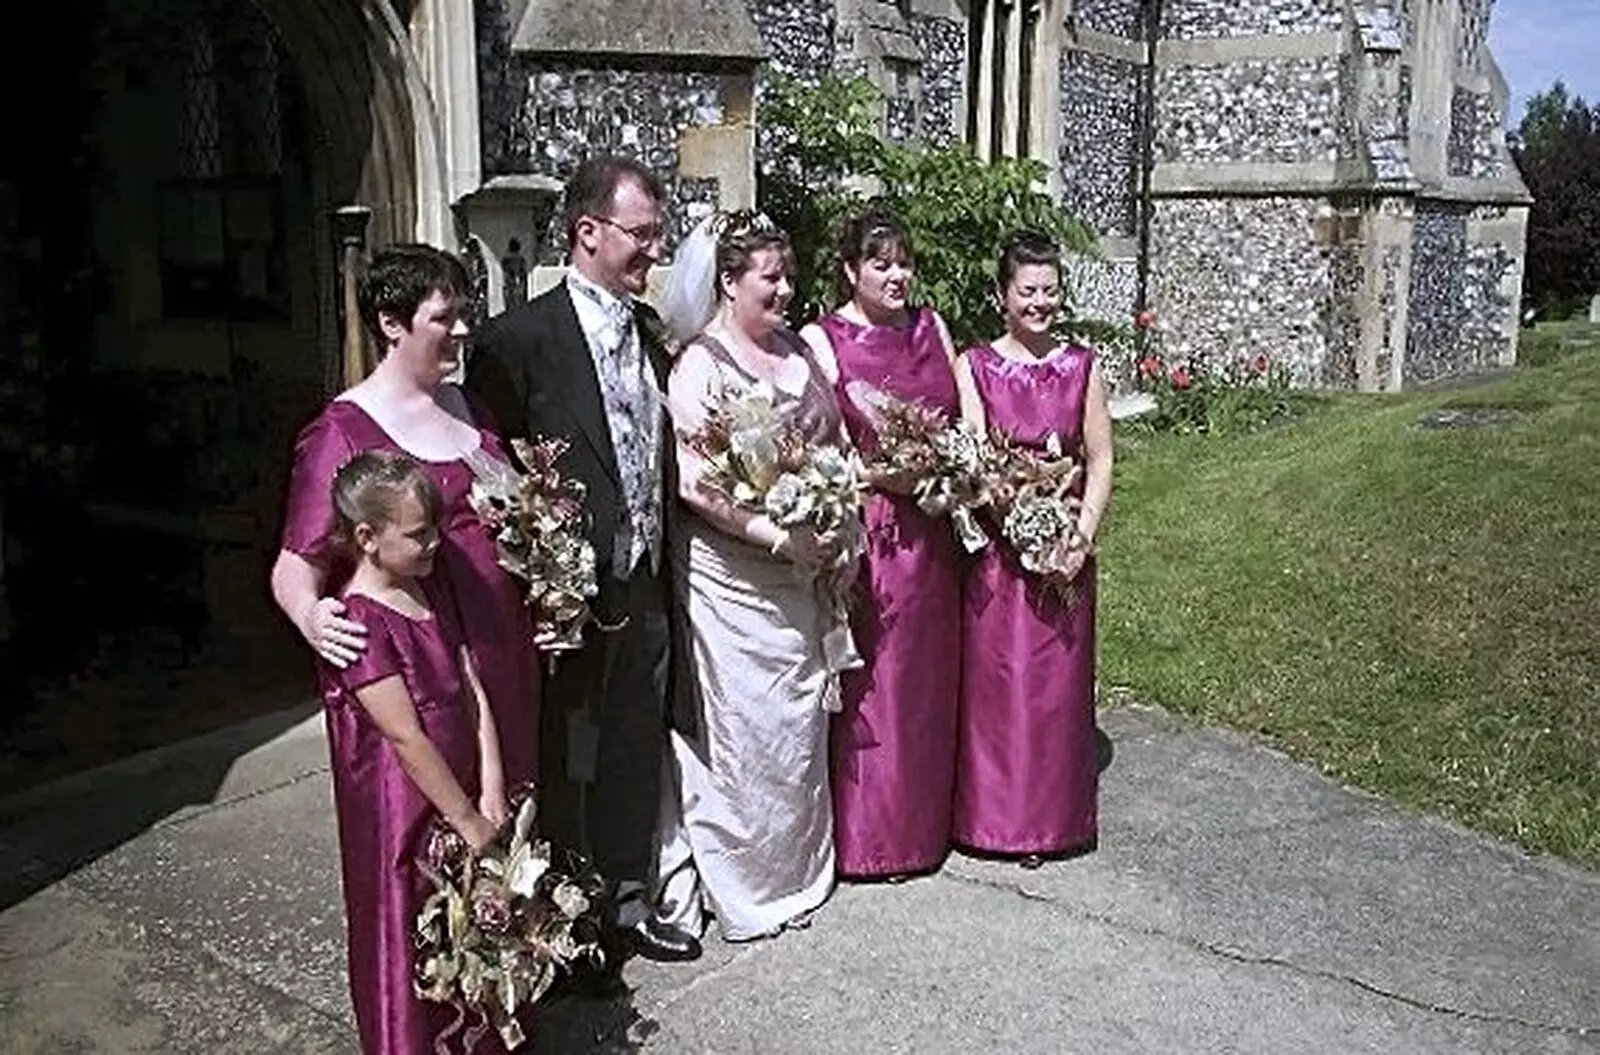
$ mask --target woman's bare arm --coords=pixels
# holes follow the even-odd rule
[[[355,690],[356,698],[394,750],[401,766],[420,792],[450,825],[476,850],[490,843],[497,833],[496,826],[478,810],[420,724],[412,698],[401,675],[393,674]]]
[[[1083,427],[1085,467],[1085,486],[1077,529],[1082,538],[1092,545],[1111,498],[1114,457],[1113,432],[1107,394],[1100,368],[1097,362],[1092,366],[1086,394]]]
[[[362,624],[345,618],[345,605],[337,598],[321,596],[328,575],[325,569],[288,550],[280,550],[270,576],[272,594],[279,608],[298,630],[314,651],[336,667],[343,668],[354,662],[365,647],[367,629]]]

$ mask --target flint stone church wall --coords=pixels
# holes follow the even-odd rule
[[[1112,57],[1081,50],[1064,50],[1059,66],[1061,107],[1058,164],[1065,204],[1102,235],[1132,236],[1136,230],[1139,162],[1139,99],[1141,66]]]
[[[1156,198],[1152,222],[1151,289],[1169,355],[1208,360],[1267,351],[1305,384],[1353,385],[1364,312],[1377,312],[1389,336],[1404,306],[1406,333],[1380,343],[1377,376],[1389,376],[1391,349],[1405,348],[1400,377],[1412,384],[1498,360],[1506,352],[1507,277],[1519,264],[1520,246],[1479,245],[1469,238],[1469,221],[1495,207],[1417,201],[1409,269],[1393,247],[1372,258],[1380,273],[1367,280],[1368,254],[1362,244],[1320,244],[1312,231],[1331,200],[1309,186],[1291,195],[1264,189],[1259,196]],[[563,180],[582,156],[601,149],[633,156],[667,177],[672,219],[689,224],[718,198],[715,180],[677,180],[677,139],[683,129],[719,124],[725,115],[718,77],[681,70],[563,66],[511,54],[504,0],[477,0],[485,176],[533,172]],[[1156,69],[1155,159],[1202,175],[1208,165],[1287,165],[1361,159],[1378,122],[1399,135],[1401,163],[1416,71],[1410,66],[1416,24],[1411,0],[1394,0],[1395,19],[1407,48],[1384,95],[1357,98],[1362,54],[1239,57],[1228,61],[1166,62]],[[1063,48],[1056,70],[1060,104],[1057,166],[1063,203],[1103,236],[1130,246],[1138,231],[1142,65],[1135,59],[1144,33],[1142,0],[1080,0],[1063,6],[1067,35],[1096,34],[1114,41]],[[889,109],[892,138],[958,142],[964,135],[970,37],[965,22],[911,9],[906,17],[920,60],[910,92]],[[1491,0],[1460,0],[1456,85],[1449,103],[1446,172],[1454,178],[1501,179],[1507,172],[1500,105],[1470,76],[1482,72]],[[1187,42],[1343,32],[1354,12],[1351,0],[1168,0],[1163,9],[1162,39]],[[860,68],[840,43],[837,0],[745,0],[774,70],[805,79]],[[1087,317],[1123,320],[1135,303],[1136,263],[1125,260],[1071,262],[1074,310]],[[557,236],[536,262],[555,262],[565,250]]]
[[[1256,59],[1216,65],[1184,65],[1158,69],[1156,161],[1190,164],[1214,162],[1291,162],[1337,160],[1339,152],[1341,62],[1337,57]]]
[[[965,132],[962,102],[967,74],[968,32],[965,23],[944,17],[918,15],[910,19],[921,61],[920,132],[927,142],[944,143],[961,138]]]
[[[1363,280],[1360,253],[1353,248],[1317,245],[1311,234],[1324,198],[1263,194],[1259,196],[1171,198],[1156,202],[1152,230],[1152,287],[1167,355],[1217,365],[1260,354],[1268,354],[1302,384],[1353,384],[1360,326],[1356,298]],[[1339,56],[1284,57],[1266,55],[1225,61],[1170,63],[1156,70],[1155,162],[1186,166],[1331,162],[1355,152],[1355,137],[1349,116],[1351,70]],[[1343,0],[1180,0],[1164,10],[1163,38],[1178,41],[1332,32],[1343,28]]]
[[[1152,286],[1159,309],[1166,355],[1219,365],[1263,352],[1290,369],[1297,382],[1320,384],[1330,361],[1354,356],[1354,335],[1338,301],[1351,284],[1350,262],[1326,247],[1315,246],[1310,238],[1318,206],[1314,199],[1292,197],[1167,199],[1156,206],[1152,231],[1154,263]]]
[[[1165,6],[1163,13],[1164,37],[1170,40],[1189,40],[1236,37],[1288,35],[1340,31],[1344,24],[1344,0],[1180,0]]]
[[[1411,281],[1404,377],[1408,384],[1435,380],[1498,363],[1507,349],[1506,319],[1516,308],[1501,291],[1501,284],[1517,260],[1513,248],[1500,243],[1478,244],[1468,238],[1468,224],[1471,219],[1498,219],[1505,211],[1500,207],[1441,201],[1420,201],[1417,206],[1412,247]]]
[[[677,136],[682,129],[717,125],[724,117],[718,78],[706,73],[640,69],[597,68],[513,54],[506,0],[477,0],[477,24],[480,59],[480,105],[485,177],[531,173],[564,181],[585,157],[603,152],[631,157],[661,176],[670,203],[666,211],[668,253],[694,221],[717,202],[716,180],[678,178]],[[566,237],[558,214],[534,254],[533,265],[559,264],[566,259]]]
[[[835,42],[836,8],[835,0],[746,0],[746,7],[768,52],[770,67],[782,73],[812,81],[834,67],[836,53]]]

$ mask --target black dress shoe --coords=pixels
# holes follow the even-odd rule
[[[633,954],[655,962],[686,962],[698,959],[702,954],[702,945],[696,937],[668,923],[649,917],[632,927],[621,931],[619,935],[627,948]]]
[[[622,976],[622,956],[612,955],[599,964],[588,962],[577,965],[571,970],[563,973],[551,991],[551,998],[566,996],[590,1000],[611,1000],[627,994],[630,990]]]

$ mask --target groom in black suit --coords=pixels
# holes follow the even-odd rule
[[[655,960],[689,960],[701,955],[698,939],[658,919],[650,897],[667,722],[683,726],[694,721],[682,592],[673,588],[669,549],[677,537],[677,470],[664,396],[669,363],[659,316],[640,300],[650,270],[661,258],[663,191],[651,171],[623,158],[596,158],[581,164],[566,185],[565,220],[571,255],[567,277],[548,292],[489,321],[475,337],[466,384],[487,406],[505,437],[561,436],[572,445],[558,465],[586,486],[600,590],[593,606],[601,622],[621,629],[589,632],[582,651],[562,657],[555,674],[543,682],[540,763],[541,831],[559,845],[584,847],[614,886],[613,935],[628,950]]]

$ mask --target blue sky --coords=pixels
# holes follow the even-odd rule
[[[1511,88],[1512,98],[1508,119],[1513,128],[1520,121],[1525,101],[1530,96],[1549,87],[1557,78],[1565,81],[1570,92],[1584,97],[1590,104],[1600,102],[1600,0],[1495,0],[1490,26],[1490,47]]]

